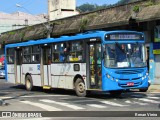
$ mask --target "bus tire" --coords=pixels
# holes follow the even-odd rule
[[[122,90],[118,90],[116,91],[111,91],[109,92],[111,96],[116,97],[120,96],[121,95],[123,91]]]
[[[29,75],[27,75],[25,79],[25,84],[26,90],[31,91],[33,90],[33,84],[32,77]]]
[[[145,89],[139,89],[140,92],[147,92],[148,88],[143,88]]]
[[[84,82],[81,78],[77,78],[76,82],[75,83],[75,91],[77,95],[77,96],[81,97],[85,97],[87,92],[86,91]]]

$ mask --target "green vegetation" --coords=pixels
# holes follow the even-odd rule
[[[149,0],[146,5],[149,6],[155,5],[154,4],[154,0]]]
[[[139,7],[140,6],[136,5],[133,7],[133,11],[137,13],[139,12]]]
[[[77,10],[81,12],[81,13],[86,12],[94,11],[97,10],[107,8],[108,6],[109,5],[105,4],[101,6],[96,4],[92,4],[86,3],[82,5],[78,7],[77,6]]]
[[[81,32],[85,32],[84,31],[88,23],[88,19],[85,19],[85,18],[81,20],[80,25],[79,31]]]
[[[136,0],[119,0],[116,4],[110,5],[107,4],[107,2],[106,0],[106,4],[101,5],[93,4],[86,3],[82,5],[77,7],[77,10],[81,12],[81,13],[86,12],[95,11],[96,10],[103,9],[115,6],[120,5],[127,4],[128,3],[138,1]],[[151,0],[149,1],[154,1],[152,0]]]
[[[10,31],[9,34],[12,35],[16,33],[15,31]]]

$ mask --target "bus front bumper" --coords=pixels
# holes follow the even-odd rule
[[[135,82],[136,81],[131,81],[125,82],[127,81],[123,82],[119,81],[118,82],[108,79],[107,81],[107,79],[103,81],[102,82],[102,91],[107,91],[122,90],[133,89],[137,89],[148,88],[149,87],[149,83],[147,77],[146,79],[137,81]]]

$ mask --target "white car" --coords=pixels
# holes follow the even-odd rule
[[[4,66],[0,66],[0,78],[5,78],[5,70]]]

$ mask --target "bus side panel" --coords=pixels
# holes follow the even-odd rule
[[[82,77],[86,76],[86,64],[84,63],[69,63],[67,64],[66,65],[66,71],[65,69],[66,75],[66,88],[69,89],[73,89],[74,87],[73,81],[75,76],[77,75],[81,75]],[[84,79],[84,81],[87,88],[86,82],[86,79]],[[79,71],[78,69],[79,66]]]
[[[23,77],[23,83],[25,83],[25,75],[28,73],[31,75],[34,87],[35,86],[42,86],[41,76],[40,71],[40,65],[38,64],[24,64],[22,65]]]
[[[52,64],[51,67],[51,71],[52,81],[52,85],[50,85],[54,88],[65,88],[65,74],[66,64],[65,63],[63,64]]]
[[[7,67],[7,72],[8,76],[7,74],[8,80],[7,78],[8,82],[13,83],[15,84],[16,82],[15,81],[15,77],[14,64],[8,64]]]
[[[57,88],[61,88],[72,89],[74,88],[73,83],[74,77],[77,75],[86,76],[86,64],[84,63],[66,63],[64,64],[52,64],[51,66],[52,82],[52,87]],[[80,69],[78,71],[74,70],[74,66],[75,64],[79,66]],[[84,81],[86,85],[86,78]]]

